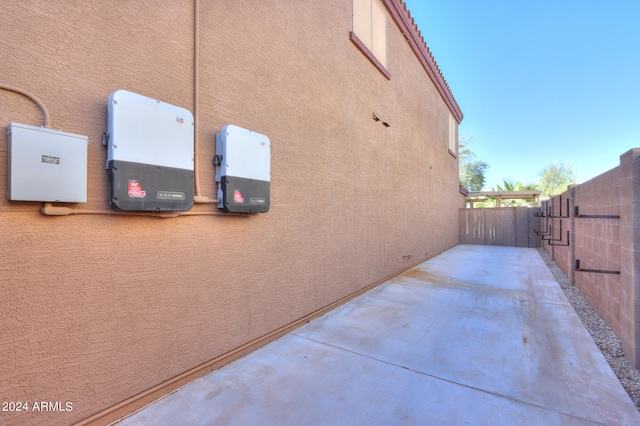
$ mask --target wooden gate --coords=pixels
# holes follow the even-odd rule
[[[517,247],[540,247],[540,237],[533,231],[540,227],[540,219],[534,216],[534,212],[539,212],[540,208],[514,207],[505,208],[467,209],[460,209],[460,243],[467,244],[512,246]]]

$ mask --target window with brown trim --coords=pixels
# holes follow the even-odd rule
[[[448,146],[449,152],[454,158],[458,159],[458,149],[457,136],[458,124],[455,118],[451,112],[449,114],[449,123],[448,142]]]
[[[384,6],[377,0],[353,0],[353,29],[350,34],[350,39],[387,78],[391,78],[387,68],[387,13]]]

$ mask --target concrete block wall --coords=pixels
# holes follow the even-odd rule
[[[640,149],[636,148],[627,152],[621,156],[621,169],[620,173],[621,181],[619,189],[620,199],[620,223],[619,227],[621,272],[619,285],[620,315],[621,330],[618,334],[622,341],[623,348],[628,355],[627,348],[633,347],[635,356],[634,360],[636,367],[640,366],[640,322],[639,318],[640,312]]]
[[[566,192],[543,202],[542,209],[547,218],[543,220],[543,228],[550,224],[552,239],[562,238],[561,241],[549,241],[547,235],[542,245],[573,284],[577,286],[592,306],[614,330],[621,340],[626,355],[636,366],[640,366],[640,323],[638,316],[640,309],[640,265],[638,258],[640,251],[640,150],[635,148],[620,156],[620,165],[582,184],[569,187]],[[580,261],[579,270],[576,269],[576,260]]]
[[[601,271],[620,271],[621,264],[620,259],[621,246],[620,233],[620,220],[604,216],[619,216],[622,200],[619,190],[621,183],[621,168],[617,167],[582,185],[572,188],[574,204],[579,210],[580,215],[575,217],[574,223],[575,235],[574,258],[580,261],[580,269],[593,269]],[[584,272],[576,270],[574,281],[585,296],[610,326],[620,335],[624,328],[621,321],[620,280],[621,276],[617,274]],[[603,216],[593,218],[588,216]]]
[[[542,220],[542,229],[547,235],[543,235],[542,242],[546,248],[550,250],[555,262],[563,271],[568,276],[571,269],[570,245],[567,239],[567,232],[570,228],[570,222],[567,204],[568,194],[564,193],[551,199],[542,205],[542,209],[546,218]]]

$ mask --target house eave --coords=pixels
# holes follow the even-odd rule
[[[416,56],[434,84],[436,88],[458,123],[463,120],[463,114],[434,58],[419,31],[403,0],[381,0],[410,46]]]

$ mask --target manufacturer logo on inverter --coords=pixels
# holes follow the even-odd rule
[[[143,190],[141,185],[138,181],[132,180],[131,179],[128,183],[128,196],[134,198],[144,198],[146,195],[146,191]]]
[[[59,157],[44,155],[42,155],[41,160],[44,163],[50,164],[54,164],[59,165],[60,163],[60,159]]]

